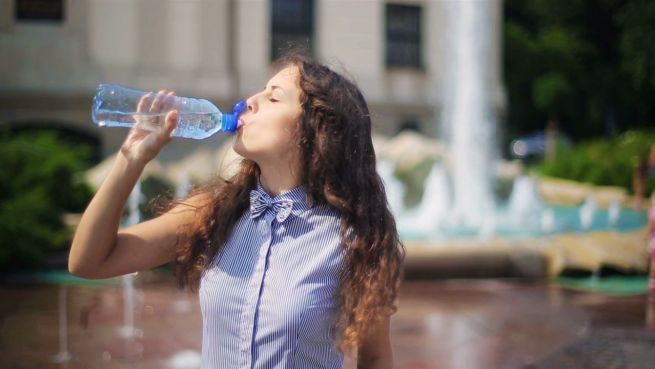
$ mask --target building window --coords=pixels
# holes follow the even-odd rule
[[[421,21],[421,6],[391,4],[386,4],[386,63],[387,67],[402,67],[423,68],[422,58],[421,37],[422,22]]]
[[[17,21],[40,21],[60,23],[64,20],[64,0],[15,0],[15,17]]]
[[[271,60],[275,60],[285,52],[291,49],[296,50],[303,50],[313,55],[314,14],[314,0],[271,0],[272,27],[271,34]]]

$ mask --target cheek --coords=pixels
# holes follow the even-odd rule
[[[283,126],[276,130],[275,134],[275,144],[282,152],[286,152],[292,150],[297,146],[295,140],[296,140],[295,133],[295,125],[292,123]]]
[[[292,144],[292,135],[290,129],[283,127],[278,127],[271,125],[263,125],[255,125],[242,129],[237,135],[234,142],[233,147],[236,152],[243,156],[250,154],[267,153],[281,153],[287,151]]]
[[[294,126],[293,117],[288,114],[279,114],[272,117],[258,126],[252,126],[253,130],[250,131],[251,135],[254,132],[257,137],[268,140],[277,144],[288,141]]]
[[[260,115],[255,122],[250,125],[242,127],[237,136],[233,147],[240,155],[252,158],[259,155],[268,155],[285,156],[296,147],[294,140],[295,116],[286,112],[283,114]]]
[[[290,142],[292,136],[291,129],[290,125],[284,125],[270,130],[269,135],[271,137],[271,141],[274,141],[276,145],[284,145]]]

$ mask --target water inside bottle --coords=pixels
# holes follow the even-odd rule
[[[131,127],[137,125],[137,128],[152,131],[157,131],[163,126],[165,118],[166,112],[156,113],[127,113],[102,109],[98,109],[94,115],[94,119],[99,126],[116,127]],[[179,113],[178,118],[178,126],[173,132],[173,136],[193,138],[204,138],[209,136],[218,131],[222,128],[222,121],[220,113]]]

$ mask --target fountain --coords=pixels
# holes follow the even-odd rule
[[[588,199],[580,208],[548,205],[540,197],[536,178],[528,176],[516,176],[508,203],[502,203],[494,193],[496,160],[494,147],[496,127],[490,94],[491,79],[487,62],[490,58],[491,30],[491,2],[451,1],[444,5],[448,11],[451,31],[448,43],[454,55],[447,60],[444,104],[441,115],[442,135],[448,142],[448,153],[435,164],[426,180],[421,201],[415,208],[405,209],[397,182],[388,163],[379,163],[380,173],[386,186],[388,198],[398,222],[401,237],[408,239],[442,240],[456,238],[470,238],[489,239],[495,236],[524,237],[537,237],[547,234],[577,231],[587,232],[609,228],[598,219],[603,213],[592,199]],[[622,211],[620,203],[615,200],[607,209],[607,222],[610,227],[617,227],[620,220],[629,231],[641,225],[640,215],[628,210]]]
[[[494,163],[492,145],[495,133],[495,121],[490,107],[489,90],[490,78],[486,61],[489,60],[491,39],[490,25],[491,2],[453,1],[446,5],[450,14],[449,19],[454,21],[451,38],[449,44],[454,53],[447,66],[449,79],[446,83],[448,92],[442,119],[447,124],[446,131],[449,137],[452,160],[453,203],[449,222],[456,227],[467,229],[480,229],[484,222],[493,216],[492,174],[491,169]],[[432,189],[428,187],[425,192],[428,196],[432,193]]]
[[[618,225],[620,217],[621,217],[621,206],[619,202],[620,201],[614,200],[610,202],[608,209],[608,223],[610,228],[612,229],[616,229]]]
[[[173,353],[166,361],[165,366],[172,369],[195,369],[201,367],[201,354],[195,350],[182,350]],[[183,291],[177,290],[174,299],[172,306],[173,310],[179,314],[183,314],[190,313],[193,308],[193,302],[189,300],[187,296]],[[191,178],[187,170],[181,170],[177,187],[175,193],[175,199],[181,199],[188,195],[192,187]]]
[[[520,176],[515,179],[512,192],[509,201],[509,212],[512,217],[513,222],[518,226],[530,226],[542,219],[535,219],[541,215],[544,206],[543,202],[538,192],[536,178],[525,176]]]
[[[59,316],[58,320],[59,324],[58,334],[59,342],[59,352],[52,356],[52,362],[59,364],[69,363],[74,356],[68,351],[68,330],[67,307],[67,284],[63,284],[59,286]]]
[[[142,337],[142,331],[136,328],[134,323],[135,299],[134,278],[138,273],[133,273],[122,276],[122,280],[124,304],[124,325],[118,328],[118,335],[125,340],[125,353],[133,352],[135,347],[140,347],[134,344],[134,339]],[[62,284],[59,288],[59,352],[51,358],[54,363],[64,364],[70,362],[73,356],[68,350],[68,342],[67,297],[68,289],[66,284]],[[140,219],[139,205],[143,197],[141,190],[141,183],[139,179],[135,185],[129,197],[128,202],[129,216],[122,222],[124,227],[139,223]]]
[[[180,173],[179,178],[178,184],[176,188],[175,194],[175,198],[179,199],[184,197],[188,194],[192,187],[191,183],[191,179],[188,171],[185,170]]]
[[[587,198],[579,210],[580,226],[581,231],[589,231],[592,225],[596,211],[597,205],[595,200],[591,197],[587,197]]]
[[[448,212],[450,208],[452,191],[445,167],[441,164],[435,164],[431,170],[427,178],[428,187],[432,192],[430,196],[426,196],[424,201],[419,204],[416,225],[422,229],[429,229],[430,227],[438,229],[443,227],[448,219]]]
[[[483,240],[496,236],[515,238],[536,237],[568,232],[578,232],[585,233],[593,231],[611,230],[624,232],[637,230],[645,224],[645,215],[631,209],[623,208],[618,200],[610,201],[606,209],[600,208],[594,197],[589,197],[579,206],[569,206],[548,204],[540,197],[536,178],[527,176],[519,176],[515,178],[511,193],[506,203],[498,201],[489,216],[485,217],[477,229],[463,228],[452,221],[452,200],[455,190],[447,170],[442,163],[435,163],[425,182],[425,193],[419,204],[412,208],[405,208],[401,211],[394,211],[400,233],[404,239],[423,240],[440,240],[477,237]],[[396,203],[402,201],[401,197],[391,198],[403,190],[388,191],[389,203]],[[385,183],[398,180],[390,177],[390,171],[379,172]]]
[[[174,353],[166,362],[166,367],[173,369],[196,369],[201,367],[201,355],[197,351],[193,350],[184,350]]]
[[[138,273],[136,272],[127,274],[122,276],[122,280],[124,303],[124,325],[119,328],[119,334],[122,338],[129,339],[142,336],[142,333],[139,329],[135,328],[134,322],[135,302],[134,278]],[[129,226],[140,223],[140,213],[139,206],[143,198],[141,191],[141,181],[138,180],[129,197],[128,202],[128,206],[129,214],[124,225]]]
[[[450,207],[451,192],[449,180],[444,166],[440,164],[435,164],[431,170],[426,181],[426,188],[430,188],[431,192],[430,196],[424,196],[422,201],[416,208],[402,212],[394,212],[398,219],[399,224],[399,228],[405,231],[405,236],[408,233],[416,234],[419,238],[424,235],[428,235],[432,237],[439,237],[440,231],[445,225]],[[391,180],[386,177],[390,175],[381,171],[384,183],[389,183]],[[402,202],[402,198],[397,197],[394,199],[390,199],[390,202]],[[390,192],[387,196],[394,196],[397,192]]]
[[[543,210],[541,214],[540,222],[541,230],[542,234],[548,235],[554,232],[555,228],[555,215],[553,210],[549,208]]]
[[[377,170],[383,180],[388,201],[391,208],[394,214],[400,214],[404,212],[404,204],[403,200],[405,191],[402,183],[397,179],[395,177],[393,173],[394,170],[393,165],[389,160],[380,160],[377,164]]]
[[[123,293],[123,312],[124,320],[123,325],[117,328],[118,336],[122,339],[123,347],[121,356],[130,360],[137,360],[143,356],[143,345],[139,341],[143,336],[143,332],[135,326],[135,317],[137,294],[134,285],[134,280],[138,272],[125,274],[121,277],[121,281]],[[128,199],[127,206],[129,213],[127,217],[123,219],[122,226],[126,227],[140,223],[141,218],[139,206],[144,197],[141,191],[141,180],[138,179]],[[112,355],[108,352],[104,352],[103,356],[110,360]]]
[[[486,2],[454,1],[444,5],[451,15],[447,19],[454,20],[449,44],[454,56],[448,60],[445,85],[447,91],[442,116],[444,136],[449,138],[449,160],[435,164],[427,179],[421,203],[418,207],[407,212],[394,212],[400,219],[400,229],[419,237],[439,237],[444,233],[488,238],[494,234],[498,223],[496,218],[495,203],[492,189],[493,175],[492,170],[494,162],[492,145],[495,133],[495,121],[490,106],[488,65],[483,61],[488,60],[490,51],[490,5]],[[388,173],[381,173],[387,184],[390,180]],[[390,198],[395,203],[398,199]]]
[[[622,208],[618,200],[611,202],[606,210],[601,208],[591,196],[581,205],[563,205],[542,200],[537,179],[529,176],[515,176],[511,193],[506,203],[494,191],[505,187],[506,183],[501,181],[495,170],[499,166],[494,145],[496,141],[496,121],[492,104],[490,67],[492,36],[492,2],[472,1],[452,1],[443,3],[448,12],[447,21],[452,23],[445,28],[452,30],[446,43],[452,51],[452,57],[446,59],[444,78],[440,81],[444,87],[443,102],[440,113],[441,136],[447,143],[448,150],[438,158],[425,182],[423,196],[415,208],[405,208],[397,185],[388,164],[382,164],[379,171],[387,188],[387,194],[396,218],[401,238],[416,248],[415,263],[417,270],[448,269],[447,258],[454,260],[454,247],[464,251],[461,258],[449,265],[468,265],[477,272],[480,268],[472,259],[473,251],[483,251],[488,258],[493,252],[497,264],[506,263],[506,259],[519,260],[522,249],[528,265],[547,265],[533,261],[539,258],[559,258],[550,264],[561,266],[564,260],[571,260],[567,247],[582,240],[563,237],[570,233],[579,234],[588,243],[596,242],[587,233],[611,229],[622,232],[635,231],[644,225],[643,214]],[[620,242],[611,237],[600,236],[605,245],[620,246]],[[558,272],[544,267],[533,275]],[[506,270],[522,269],[515,264]],[[641,268],[634,263],[625,268]],[[612,255],[613,251],[603,251],[603,255]],[[501,180],[506,181],[512,177],[505,176]],[[417,166],[417,172],[423,169]]]

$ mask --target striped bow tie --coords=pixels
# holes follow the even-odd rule
[[[271,208],[276,214],[277,221],[281,223],[288,217],[291,212],[293,205],[293,201],[289,199],[282,199],[274,200],[265,192],[257,190],[252,190],[250,193],[250,218],[252,219],[258,217],[264,213],[267,209]]]

